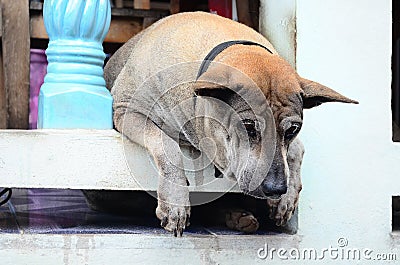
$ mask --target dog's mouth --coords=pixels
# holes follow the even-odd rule
[[[265,193],[265,192],[262,186],[260,186],[255,190],[251,191],[244,189],[241,191],[248,195],[261,199],[267,199],[272,202],[279,202],[285,193],[279,194],[281,193]]]
[[[283,194],[266,194],[263,192],[262,185],[255,190],[251,191],[246,188],[241,188],[241,190],[244,194],[260,199],[267,199],[272,202],[273,201],[279,201],[281,198]],[[240,188],[240,185],[239,186]]]
[[[242,190],[243,193],[250,196],[260,199],[267,199],[272,202],[276,201],[277,202],[281,199],[282,195],[283,194],[267,194],[263,193],[261,188],[258,189],[254,191],[248,191]]]
[[[272,200],[280,200],[282,196],[282,194],[270,194],[272,195],[267,194],[266,197],[267,199]]]

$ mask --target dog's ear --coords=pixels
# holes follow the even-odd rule
[[[312,108],[326,102],[336,102],[349,103],[358,104],[358,102],[354,100],[348,98],[329,88],[316,82],[311,81],[303,78],[301,78],[300,83],[303,93],[302,92],[303,102],[303,108]]]
[[[200,81],[196,81],[194,85],[194,89],[196,97],[197,96],[202,96],[215,98],[220,100],[224,102],[229,102],[232,97],[235,93],[234,91],[224,86],[208,82]]]

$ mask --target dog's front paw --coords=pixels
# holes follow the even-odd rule
[[[189,224],[190,211],[190,207],[184,206],[173,205],[163,202],[159,202],[156,210],[156,214],[158,218],[161,222],[161,226],[168,231],[173,232],[175,237],[182,236],[184,230]]]
[[[275,221],[276,225],[279,226],[283,226],[289,221],[293,214],[297,206],[298,196],[298,195],[293,194],[289,193],[282,195],[280,199],[273,199],[267,198],[267,203],[269,207],[269,218]]]
[[[231,229],[236,230],[247,233],[252,233],[256,232],[259,227],[259,225],[258,220],[254,217],[252,213],[246,211],[238,210],[232,210],[226,213],[225,221],[227,226],[227,227]]]

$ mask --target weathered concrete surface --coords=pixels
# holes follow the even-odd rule
[[[153,160],[143,148],[126,140],[117,132],[113,130],[34,130],[30,131],[18,130],[0,130],[0,187],[25,188],[51,188],[74,189],[102,189],[125,190],[144,190],[155,191],[157,187],[157,181],[158,175]],[[231,190],[238,191],[234,182],[223,178],[215,178],[213,165],[209,165],[202,171],[191,171],[195,166],[190,158],[191,151],[186,148],[182,148],[184,153],[190,159],[184,159],[185,166],[188,170],[187,175],[191,184],[191,190],[198,191],[223,192]]]

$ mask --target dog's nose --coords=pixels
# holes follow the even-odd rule
[[[282,184],[276,184],[272,183],[264,182],[262,186],[262,189],[265,195],[269,197],[270,196],[279,196],[286,193],[287,191],[287,186]]]

